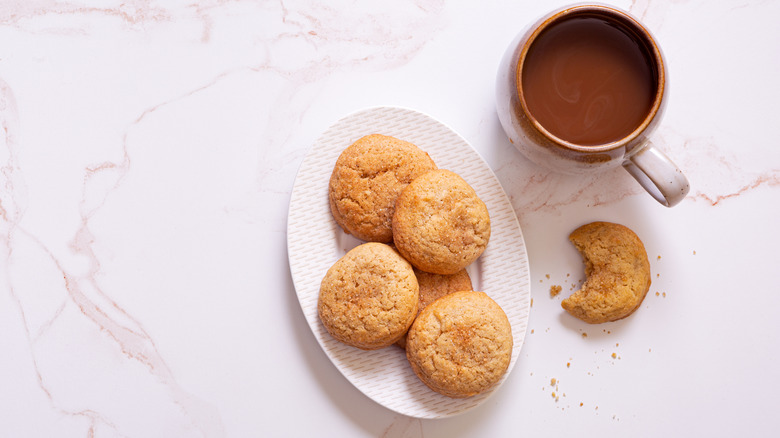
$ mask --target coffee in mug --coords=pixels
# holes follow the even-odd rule
[[[575,5],[558,10],[546,16],[517,36],[506,52],[499,69],[496,89],[498,116],[511,142],[532,161],[550,169],[567,173],[579,173],[597,171],[622,164],[648,192],[664,205],[671,206],[683,199],[689,189],[687,180],[677,167],[648,140],[659,122],[665,106],[666,86],[665,59],[650,33],[641,23],[624,11],[605,5]]]

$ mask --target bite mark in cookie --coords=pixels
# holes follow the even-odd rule
[[[570,314],[588,323],[595,324],[619,320],[632,314],[641,304],[651,284],[650,267],[645,248],[638,236],[631,230],[623,225],[606,222],[595,222],[581,226],[572,232],[569,238],[580,253],[585,264],[586,279],[581,288],[562,301],[561,305]]]

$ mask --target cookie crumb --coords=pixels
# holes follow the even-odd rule
[[[611,356],[614,360],[617,356],[616,353],[613,352],[611,355]]]
[[[660,296],[660,293],[659,292],[655,292],[656,297],[657,296]]]
[[[693,255],[696,255],[696,251],[694,249],[693,251]]]
[[[661,257],[659,254],[657,257],[657,260],[660,260],[661,258]]]
[[[588,336],[587,333],[583,332],[582,335],[583,338],[586,338]]]
[[[533,298],[531,298],[530,303],[530,307],[533,307]]]
[[[534,334],[534,329],[531,329],[531,332],[529,333]]]
[[[662,295],[665,299],[666,296],[666,292],[663,292]]]
[[[566,366],[568,367],[566,368],[569,368],[571,364],[570,362],[567,362]]]
[[[560,285],[552,285],[550,288],[550,294],[551,298],[556,296],[561,292],[562,288]]]
[[[583,405],[583,404],[581,401],[579,405],[581,408]]]
[[[552,378],[550,382],[551,387],[552,386],[555,386],[557,382],[557,379],[556,378]]]
[[[550,279],[550,274],[546,274],[545,277],[548,279]]]

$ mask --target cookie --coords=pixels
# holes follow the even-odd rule
[[[419,298],[419,287],[411,265],[396,251],[388,245],[377,243],[365,243],[354,248],[336,262],[327,272],[321,283],[318,305],[319,316],[326,330],[337,340],[358,348],[368,350],[383,348],[394,343],[405,334],[417,314]]]
[[[413,180],[401,193],[396,202],[392,225],[394,243],[399,252],[416,267],[423,271],[439,274],[454,274],[467,266],[479,257],[487,246],[490,236],[490,218],[487,208],[475,191],[465,180],[452,171],[440,169],[428,172]]]
[[[419,285],[419,297],[418,314],[428,305],[437,299],[448,294],[460,291],[468,291],[472,290],[472,285],[470,277],[467,271],[463,269],[452,275],[442,275],[425,272],[414,268],[415,275]],[[396,344],[404,349],[406,345],[406,336],[402,336]]]
[[[427,306],[416,319],[408,333],[406,353],[411,367],[417,376],[431,389],[449,397],[462,398],[473,396],[488,390],[501,380],[507,369],[511,360],[513,341],[509,320],[500,306],[483,292],[471,291],[460,291],[442,297]]]
[[[329,201],[332,214],[336,222],[345,232],[365,241],[382,242],[392,242],[392,219],[396,199],[403,189],[416,177],[437,167],[428,154],[413,144],[386,135],[373,134],[361,138],[345,149],[336,161],[329,183]]]
[[[585,264],[586,279],[581,288],[562,301],[561,305],[570,314],[588,323],[594,324],[619,320],[632,314],[642,302],[651,284],[650,266],[644,245],[635,233],[623,225],[606,222],[594,222],[582,226],[572,232],[569,238],[580,253]]]

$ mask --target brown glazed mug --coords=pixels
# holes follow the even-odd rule
[[[535,163],[550,170],[570,174],[597,173],[620,165],[633,176],[647,192],[663,205],[670,207],[680,202],[689,191],[689,183],[681,171],[662,151],[652,144],[649,138],[660,122],[666,104],[667,82],[664,56],[651,34],[638,20],[626,12],[611,6],[599,4],[576,4],[553,11],[519,33],[504,54],[497,74],[496,97],[497,112],[502,126],[510,141],[522,154]],[[537,42],[540,51],[555,46],[539,44],[540,36],[549,40],[553,34],[550,29],[562,29],[562,24],[588,21],[600,20],[628,35],[642,51],[648,72],[647,112],[641,107],[636,123],[616,137],[600,142],[586,144],[577,139],[567,140],[565,134],[554,133],[539,121],[541,113],[529,110],[529,102],[535,89],[523,87],[531,76],[529,55]],[[575,50],[575,55],[586,61],[590,53]],[[580,43],[576,37],[568,42],[564,39],[563,45]],[[554,118],[556,109],[552,107],[551,113]],[[605,40],[612,44],[610,35]]]

